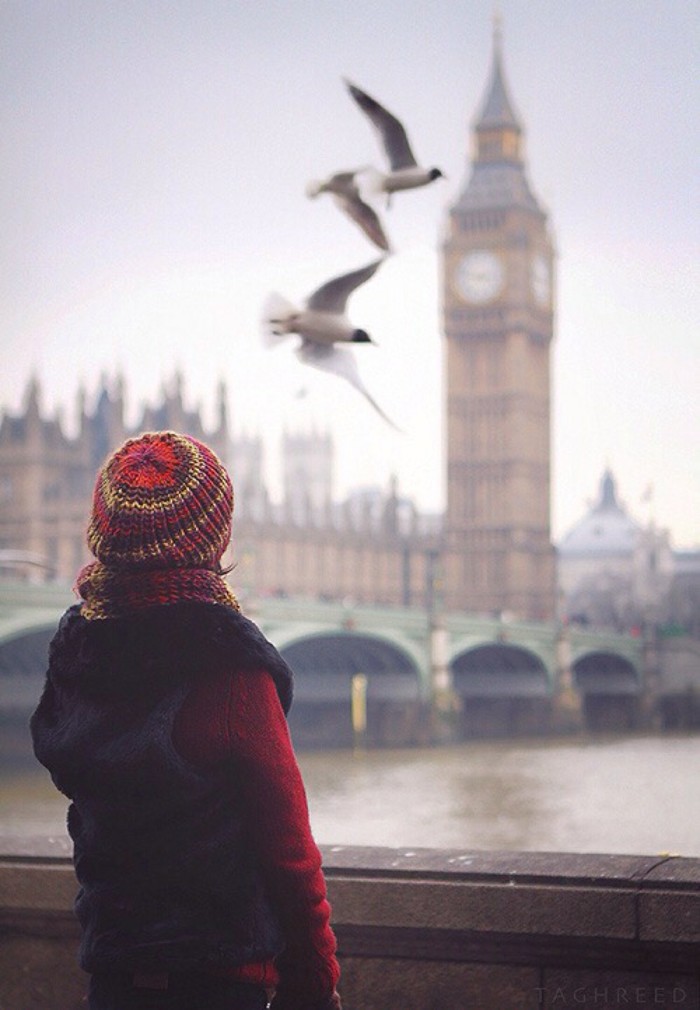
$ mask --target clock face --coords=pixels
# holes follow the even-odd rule
[[[504,279],[504,273],[502,261],[495,253],[485,250],[475,250],[466,255],[458,264],[456,274],[456,281],[459,292],[467,301],[477,304],[485,303],[493,299],[502,290]]]
[[[537,254],[532,258],[530,278],[531,287],[535,300],[539,305],[544,307],[549,303],[551,290],[551,281],[549,264],[543,255]]]

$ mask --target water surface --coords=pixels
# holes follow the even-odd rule
[[[700,857],[700,736],[643,735],[630,737],[524,741],[475,742],[442,748],[301,753],[299,759],[305,779],[314,831],[320,843],[341,844],[653,854],[664,852]],[[65,804],[42,769],[29,766],[0,774],[0,831],[12,835],[65,833]]]

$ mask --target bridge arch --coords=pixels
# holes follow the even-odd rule
[[[24,725],[29,714],[37,704],[42,690],[48,662],[49,644],[56,630],[56,622],[49,623],[42,621],[21,629],[16,628],[11,631],[0,629],[0,718]]]
[[[451,666],[454,692],[462,701],[461,729],[464,736],[508,735],[540,732],[547,728],[551,712],[551,676],[541,657],[530,650],[510,643],[488,642],[465,650],[454,657]]]
[[[295,673],[295,699],[290,718],[290,725],[296,742],[307,745],[351,745],[353,737],[351,714],[351,695],[353,678],[358,674],[366,676],[367,722],[367,737],[374,742],[398,744],[408,742],[414,735],[424,704],[421,671],[415,660],[409,653],[387,638],[371,634],[333,630],[293,639],[279,649]]]
[[[528,649],[508,643],[486,643],[464,651],[453,658],[452,667],[454,690],[461,697],[477,696],[482,697],[521,697],[544,696],[550,694],[550,676],[541,658]]]
[[[641,678],[633,663],[627,657],[611,651],[600,650],[587,652],[575,659],[572,665],[573,682],[582,699],[584,718],[587,728],[601,730],[613,730],[633,728],[637,723],[639,699],[642,689]]]

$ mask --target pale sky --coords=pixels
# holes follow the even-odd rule
[[[17,412],[30,373],[39,375],[47,410],[62,406],[69,426],[79,384],[94,398],[101,372],[125,374],[131,417],[181,367],[189,406],[201,403],[210,421],[218,380],[228,383],[234,431],[262,432],[266,442],[270,482],[277,487],[278,447],[282,429],[329,428],[336,438],[336,494],[358,483],[387,483],[391,472],[424,509],[444,506],[439,250],[447,209],[467,180],[470,125],[484,95],[490,68],[493,5],[489,0],[352,0],[0,0],[0,58],[2,262],[0,408]],[[674,546],[700,545],[700,426],[698,422],[698,65],[700,9],[694,0],[500,0],[506,77],[526,134],[528,176],[550,219],[558,250],[558,297],[553,377],[553,532],[558,538],[583,514],[607,464],[632,515],[671,529]],[[344,89],[346,75],[404,120],[419,160],[442,167],[448,180],[397,197],[385,218],[396,252],[349,302],[350,316],[378,342],[355,350],[365,384],[404,433],[392,432],[350,386],[300,365],[289,346],[265,351],[258,335],[261,306],[270,290],[300,301],[325,280],[372,261],[376,251],[327,199],[307,200],[304,186],[312,178],[382,160],[374,134]],[[655,486],[651,506],[639,501],[650,483]]]

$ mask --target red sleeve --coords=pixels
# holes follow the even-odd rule
[[[287,946],[277,962],[280,980],[274,1006],[282,1010],[334,1006],[333,995],[340,973],[335,955],[336,943],[330,924],[330,912],[319,852],[311,833],[305,790],[286,722],[272,677],[263,671],[208,678],[192,693],[180,714],[174,741],[181,755],[199,765],[226,757],[233,758],[240,768],[250,827],[271,897],[280,916]]]

